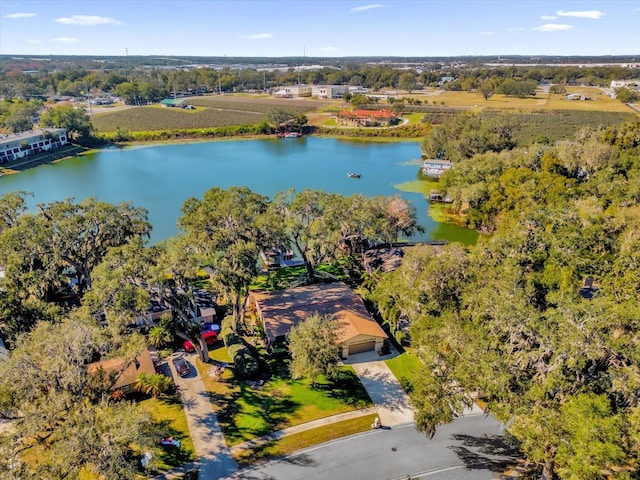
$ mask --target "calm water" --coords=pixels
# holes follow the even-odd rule
[[[247,186],[254,191],[270,196],[293,187],[298,191],[310,188],[347,195],[357,193],[370,196],[398,194],[415,205],[419,220],[427,232],[419,239],[448,240],[474,244],[477,233],[449,224],[434,222],[427,214],[428,204],[420,194],[399,191],[393,186],[415,179],[419,168],[420,148],[417,142],[385,144],[358,143],[326,138],[302,138],[298,139],[276,139],[173,144],[104,150],[89,156],[69,159],[54,165],[45,165],[14,175],[6,175],[0,179],[0,195],[12,191],[25,190],[36,194],[31,205],[74,197],[78,200],[93,196],[102,201],[114,203],[129,201],[148,210],[150,220],[153,225],[152,242],[160,241],[177,234],[176,222],[185,199],[192,196],[199,197],[211,187]],[[362,179],[349,179],[347,172],[361,172]]]

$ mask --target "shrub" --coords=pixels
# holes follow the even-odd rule
[[[234,364],[237,375],[241,378],[249,378],[255,376],[258,372],[259,368],[259,364],[246,345],[242,344],[234,344],[228,347],[228,351]]]

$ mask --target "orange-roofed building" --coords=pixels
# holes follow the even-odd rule
[[[397,122],[398,118],[396,114],[387,109],[381,109],[379,110],[344,110],[339,112],[337,116],[337,123],[343,125],[368,127],[369,126],[387,126]]]
[[[387,335],[377,322],[370,316],[361,298],[357,295],[345,283],[335,282],[332,283],[312,285],[271,292],[252,292],[250,302],[254,304],[264,327],[265,333],[271,343],[285,338],[292,327],[314,314],[331,315],[338,321],[337,341],[341,349],[342,357],[347,359],[349,355],[370,351],[381,352]]]

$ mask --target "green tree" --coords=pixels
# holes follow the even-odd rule
[[[169,391],[172,386],[172,382],[170,378],[162,374],[157,373],[153,374],[148,374],[144,372],[139,374],[134,385],[135,390],[154,397],[158,397]]]
[[[40,116],[40,125],[47,127],[63,128],[67,130],[68,136],[80,142],[85,142],[90,139],[93,129],[91,122],[85,111],[81,109],[77,109],[72,106],[66,105],[62,105],[57,107],[49,108]]]
[[[92,321],[77,315],[57,324],[39,323],[31,333],[20,338],[16,347],[0,365],[0,417],[10,420],[11,428],[0,431],[0,467],[4,472],[12,471],[20,478],[76,478],[81,471],[98,473],[106,479],[136,478],[138,458],[132,446],[147,450],[157,442],[158,433],[149,414],[142,411],[135,403],[123,402],[112,404],[108,400],[106,383],[89,375],[87,365],[101,354],[116,353],[115,348],[122,345],[120,350],[126,361],[133,361],[140,345],[125,347],[118,338],[106,336]]]
[[[417,88],[417,82],[415,74],[412,72],[406,72],[401,74],[398,85],[398,88],[405,90],[410,94]]]
[[[139,87],[135,83],[129,82],[122,82],[115,86],[114,90],[114,94],[121,98],[127,105],[136,104],[141,96],[141,92]]]
[[[159,325],[151,328],[149,332],[148,339],[149,344],[155,347],[161,348],[165,346],[170,343],[172,339],[171,333],[165,326]]]
[[[320,374],[333,379],[337,373],[337,367],[340,357],[340,352],[337,343],[338,322],[331,316],[314,314],[292,328],[289,334],[289,348],[291,356],[290,370],[293,378],[309,378],[313,385]]]
[[[616,98],[623,103],[632,103],[640,100],[640,94],[626,87],[622,87],[615,90]]]
[[[150,227],[146,219],[146,212],[126,204],[116,206],[89,199],[77,204],[69,200],[39,206],[38,213],[25,213],[17,217],[10,228],[4,229],[0,234],[0,261],[5,268],[7,274],[2,287],[24,301],[31,299],[47,302],[55,301],[61,293],[68,294],[72,287],[80,297],[91,287],[91,275],[93,270],[102,260],[110,248],[122,245],[137,237],[148,234]]]
[[[485,80],[485,81],[481,83],[478,89],[478,93],[483,97],[485,101],[488,101],[493,95],[495,91],[495,87],[493,82],[489,80]]]
[[[41,103],[29,101],[17,101],[10,104],[6,113],[0,117],[2,120],[2,124],[11,131],[15,133],[23,132],[32,129],[36,118],[41,107]]]
[[[282,237],[279,225],[274,218],[268,216],[268,198],[258,194],[245,187],[231,187],[227,190],[216,187],[205,192],[202,200],[191,198],[186,201],[182,209],[182,216],[178,222],[180,229],[185,232],[187,240],[193,247],[194,255],[200,263],[211,267],[210,280],[230,301],[232,307],[234,324],[243,318],[243,306],[250,282],[257,273],[260,251],[278,244]]]

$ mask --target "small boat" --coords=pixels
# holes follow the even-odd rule
[[[352,173],[347,173],[347,176],[350,178],[361,178],[361,174],[357,173],[354,173],[350,172]]]
[[[279,133],[277,136],[281,138],[297,138],[302,136],[303,135],[299,132],[286,132],[282,133]]]

